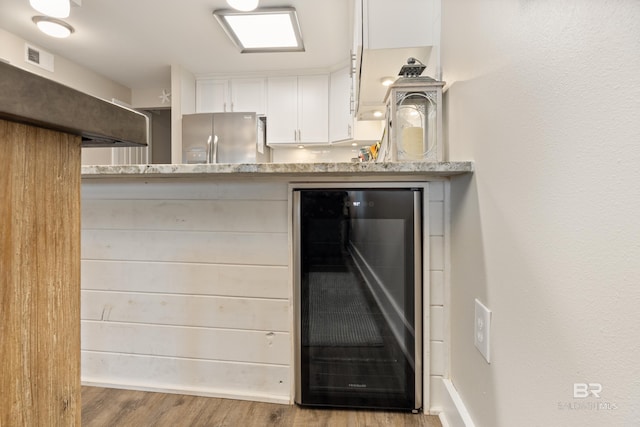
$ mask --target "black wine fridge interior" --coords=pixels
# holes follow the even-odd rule
[[[418,412],[422,406],[422,211],[423,189],[370,184],[315,188],[310,183],[307,187],[293,189],[294,222],[295,326],[295,402],[304,406],[385,409]]]

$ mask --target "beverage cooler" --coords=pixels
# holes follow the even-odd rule
[[[365,184],[326,188],[326,183],[322,188],[309,185],[293,190],[294,211],[295,329],[295,400],[298,405],[419,411],[422,403],[422,188]]]

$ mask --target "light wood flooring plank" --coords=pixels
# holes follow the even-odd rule
[[[82,427],[89,427],[227,427],[245,426],[250,427],[280,426],[285,427],[361,427],[391,426],[418,427],[442,427],[436,416],[395,412],[352,410],[310,409],[294,406],[193,396],[91,387],[84,386],[82,390]]]

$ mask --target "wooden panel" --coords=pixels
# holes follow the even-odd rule
[[[234,397],[245,396],[256,400],[289,401],[290,380],[289,375],[290,370],[288,366],[209,361],[205,360],[156,357],[82,351],[82,369],[83,381],[92,383],[119,384],[134,388],[142,388],[173,391],[188,390],[192,393],[223,397]]]
[[[80,326],[79,322],[80,238],[80,138],[60,133],[0,120],[0,312],[0,422],[1,426],[80,426]]]
[[[82,259],[155,261],[265,265],[288,265],[288,241],[286,233],[173,232],[161,231],[115,230],[82,230]]]
[[[114,229],[202,231],[287,232],[287,201],[261,201],[213,200],[89,200],[84,201],[82,208],[82,224],[84,229]]]
[[[289,305],[288,300],[192,296],[176,295],[119,293],[82,290],[82,320],[90,320],[143,323],[151,324],[193,326],[289,332]]]
[[[290,337],[288,333],[184,327],[83,321],[81,326],[82,350],[100,351],[187,358],[286,365],[290,364]]]
[[[281,182],[257,182],[255,178],[244,182],[232,182],[216,183],[201,178],[201,180],[173,178],[157,179],[147,182],[136,179],[130,181],[120,180],[108,182],[101,179],[94,181],[85,179],[82,183],[82,200],[95,199],[154,199],[161,200],[216,199],[239,200],[287,200],[287,182],[286,178]]]
[[[288,268],[284,266],[221,265],[215,264],[142,262],[85,260],[82,263],[82,289],[101,290],[168,293],[199,295],[234,296],[273,298],[289,298]]]

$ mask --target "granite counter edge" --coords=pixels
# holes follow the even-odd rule
[[[387,175],[395,174],[428,175],[443,177],[474,172],[473,163],[469,161],[459,162],[408,162],[386,163],[271,163],[245,164],[161,164],[139,165],[91,165],[82,167],[82,178],[89,179],[124,177],[191,177],[215,175],[284,175],[349,174],[360,175],[364,174]]]

